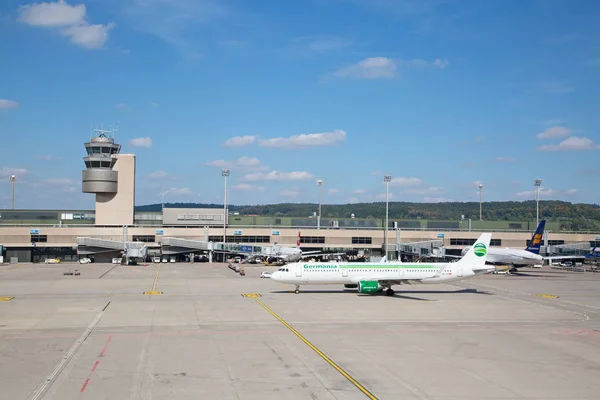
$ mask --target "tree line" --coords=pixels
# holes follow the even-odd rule
[[[399,220],[412,220],[416,219],[435,220],[442,220],[479,219],[479,202],[414,203],[406,202],[389,202],[389,218]],[[594,229],[600,225],[600,204],[576,204],[555,200],[548,200],[539,202],[540,209],[539,214],[540,218],[555,221],[560,221],[564,228],[573,230]],[[494,220],[519,221],[536,220],[536,204],[534,200],[519,202],[515,201],[493,202],[485,202],[482,206],[483,219],[489,221]],[[241,215],[307,217],[318,211],[318,204],[312,203],[282,203],[262,205],[232,205],[228,206],[230,212],[237,212]],[[349,218],[353,215],[357,218],[385,218],[385,202],[321,205],[323,218]],[[165,208],[223,208],[223,204],[175,203],[166,203]],[[136,211],[161,211],[161,204],[136,206]]]

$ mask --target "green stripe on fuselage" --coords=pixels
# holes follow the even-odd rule
[[[323,269],[327,270],[336,269],[398,269],[440,269],[443,265],[436,266],[432,265],[412,264],[394,264],[390,265],[380,264],[370,264],[348,265],[339,265],[329,264],[325,265],[303,264],[304,269]]]

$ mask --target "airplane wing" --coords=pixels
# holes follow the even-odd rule
[[[324,253],[319,251],[315,251],[313,252],[302,252],[301,259],[303,259],[310,256],[323,255],[332,255],[330,256],[339,255],[343,255],[347,254],[343,252],[335,253]]]

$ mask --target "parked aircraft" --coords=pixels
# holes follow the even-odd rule
[[[299,231],[296,246],[297,247],[292,247],[275,244],[272,246],[263,247],[263,251],[259,254],[255,254],[243,261],[247,262],[255,258],[260,257],[266,260],[270,264],[280,263],[283,264],[291,263],[299,261],[308,256],[325,255],[340,255],[345,253],[325,253],[321,251],[302,251],[300,247],[300,241],[301,235]]]
[[[517,272],[517,268],[522,267],[528,267],[543,264],[544,257],[539,254],[543,236],[546,220],[541,220],[531,239],[530,244],[524,249],[518,249],[491,247],[489,248],[486,262],[495,265],[506,265],[510,266],[508,270],[513,272]],[[470,249],[470,247],[465,247],[461,253],[464,256]]]
[[[297,294],[301,285],[320,285],[343,284],[347,287],[358,287],[358,292],[371,294],[385,290],[388,296],[394,296],[393,285],[421,283],[426,284],[445,283],[464,279],[494,271],[496,267],[488,267],[485,265],[492,233],[483,233],[476,242],[470,251],[458,261],[453,263],[400,263],[396,262],[362,263],[293,263],[280,268],[271,275],[271,279],[277,282],[288,284],[295,284]]]

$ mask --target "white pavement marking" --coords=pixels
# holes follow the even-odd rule
[[[42,397],[50,387],[55,380],[59,375],[65,366],[76,352],[84,341],[85,341],[91,332],[103,316],[106,309],[110,303],[110,300],[105,306],[102,311],[99,312],[83,333],[71,347],[60,362],[55,367],[51,373],[35,392],[27,399],[32,400],[36,400]]]

